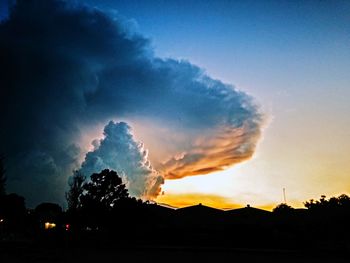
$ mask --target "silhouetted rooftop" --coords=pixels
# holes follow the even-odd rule
[[[176,209],[176,211],[177,211],[181,213],[214,213],[219,214],[224,212],[223,210],[207,206],[203,205],[200,202],[198,205],[190,206]]]
[[[249,215],[247,216],[256,215],[270,215],[271,213],[270,211],[257,208],[247,205],[246,207],[242,208],[228,210],[224,211],[228,214],[233,215]]]

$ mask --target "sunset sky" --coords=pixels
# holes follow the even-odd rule
[[[252,159],[225,171],[212,175],[189,177],[178,180],[167,180],[164,186],[165,195],[158,199],[165,202],[183,203],[182,197],[198,203],[201,198],[193,198],[193,194],[204,195],[218,195],[218,206],[226,206],[219,197],[226,197],[228,202],[260,206],[273,205],[283,201],[283,188],[286,188],[287,202],[295,206],[302,207],[302,202],[311,198],[318,198],[323,194],[331,196],[350,192],[350,3],[345,1],[165,1],[107,1],[103,4],[93,1],[86,1],[100,7],[108,9],[112,8],[122,15],[132,19],[137,30],[151,39],[156,54],[162,57],[184,58],[204,68],[210,76],[232,84],[254,96],[269,114],[270,119],[257,150]],[[178,199],[171,197],[179,195]]]
[[[112,17],[122,20],[128,30],[149,40],[148,47],[151,57],[164,59],[156,68],[172,68],[165,59],[170,58],[175,61],[184,60],[204,70],[205,74],[211,78],[208,85],[222,85],[222,95],[230,84],[245,94],[233,94],[243,106],[237,108],[242,119],[235,119],[233,124],[224,124],[216,119],[225,114],[226,105],[208,105],[202,110],[190,111],[182,91],[171,103],[171,95],[161,95],[170,100],[162,103],[160,112],[152,103],[136,100],[146,108],[134,108],[130,115],[126,106],[125,111],[114,111],[109,115],[93,114],[95,119],[91,123],[79,121],[79,135],[72,136],[79,144],[82,154],[67,168],[59,169],[56,161],[57,173],[74,168],[93,172],[97,165],[89,163],[88,151],[97,156],[103,151],[102,145],[92,147],[91,143],[94,139],[113,138],[115,131],[123,130],[134,146],[134,141],[141,142],[149,154],[139,156],[146,168],[149,180],[158,180],[156,173],[167,174],[156,201],[175,206],[183,206],[201,203],[221,208],[238,207],[248,205],[269,209],[283,201],[283,187],[286,191],[287,203],[295,207],[303,207],[302,202],[312,198],[317,199],[323,194],[328,197],[350,192],[350,1],[133,1],[104,1],[82,0],[78,2],[96,8]],[[16,177],[12,181],[10,168],[9,188],[24,193],[22,180]],[[205,152],[209,156],[188,164],[197,154]],[[109,120],[127,122],[129,126],[122,127],[112,123],[108,124]],[[226,149],[235,150],[235,162],[228,158]],[[51,165],[53,161],[40,150],[40,158]],[[190,97],[194,104],[201,105],[208,100]],[[9,17],[5,6],[1,6],[2,21]],[[187,66],[195,71],[191,66],[174,65],[175,69],[182,73]],[[186,176],[196,170],[210,171],[204,174]],[[57,184],[65,182],[70,175],[64,174],[62,179],[55,179]],[[95,101],[88,113],[96,109],[104,111]],[[127,100],[135,93],[117,93]],[[175,105],[184,101],[179,114]],[[221,97],[212,101],[221,104]],[[225,149],[215,156],[217,149]],[[12,146],[8,144],[3,150],[7,150]],[[20,128],[14,123],[13,130]],[[231,164],[226,167],[224,159]],[[135,185],[140,183],[136,177]],[[211,109],[216,112],[207,114]],[[105,137],[101,134],[105,128]],[[235,144],[228,147],[228,142]],[[156,195],[156,190],[149,195]],[[254,100],[251,105],[249,97]]]

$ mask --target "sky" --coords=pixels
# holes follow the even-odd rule
[[[91,171],[103,165],[124,171],[126,180],[133,181],[128,175],[127,169],[110,163],[113,154],[103,155],[109,137],[118,141],[118,149],[132,145],[135,152],[129,156],[138,156],[142,164],[140,170],[145,179],[132,185],[151,185],[152,195],[159,195],[154,200],[176,206],[182,206],[202,203],[221,208],[237,207],[249,204],[253,206],[269,209],[283,201],[283,187],[286,191],[287,203],[296,207],[303,207],[302,201],[319,198],[323,193],[328,197],[350,192],[350,105],[348,101],[350,94],[350,4],[346,1],[114,1],[84,1],[78,2],[95,8],[120,22],[122,26],[140,38],[130,42],[136,46],[130,52],[140,52],[138,45],[145,46],[147,62],[137,62],[137,68],[156,67],[156,71],[142,69],[148,77],[165,69],[170,69],[170,77],[184,76],[173,85],[187,85],[203,75],[210,77],[211,84],[201,81],[198,88],[189,88],[193,93],[187,94],[181,90],[174,95],[162,94],[159,98],[169,104],[157,102],[147,103],[148,99],[134,101],[129,98],[143,92],[140,88],[120,92],[108,91],[115,95],[121,109],[102,108],[98,94],[92,99],[92,106],[81,116],[90,116],[91,124],[77,114],[79,134],[73,129],[61,134],[55,131],[47,141],[58,142],[47,147],[45,143],[39,143],[36,152],[28,154],[28,160],[45,160],[45,169],[35,167],[32,177],[37,176],[38,184],[65,185],[70,170],[74,168]],[[218,141],[216,136],[223,133],[223,126],[230,127],[229,138],[243,138],[242,141],[232,139],[236,145],[250,145],[244,153],[227,148],[238,161],[231,161],[228,166],[220,161],[228,156],[207,155],[208,159],[192,160],[199,151],[214,152],[226,140]],[[234,99],[226,105],[226,98],[209,99],[202,88],[203,84],[226,90],[234,88],[244,93],[233,92]],[[67,150],[63,155],[52,148],[72,139],[79,142],[75,147],[68,143],[70,164],[61,169],[54,158],[67,158]],[[32,193],[23,190],[27,180],[15,177],[20,171],[13,170],[15,180],[10,179],[10,188],[28,195]],[[220,168],[201,175],[189,176],[196,168],[208,169],[204,161]],[[104,63],[110,63],[107,58],[96,59],[95,53],[88,57],[95,62],[87,66],[90,71]],[[124,121],[128,123],[122,130],[127,140],[120,142],[107,128],[110,124],[114,131],[124,127]],[[18,112],[18,124],[11,126],[8,133],[17,134],[22,127],[22,112]],[[44,181],[39,173],[54,170],[52,178]],[[55,118],[66,120],[66,115],[61,114],[67,108],[76,111],[75,107],[64,107]],[[1,18],[6,19],[6,5],[1,4],[0,9]],[[191,108],[191,99],[198,97],[197,108]],[[173,82],[165,78],[158,83],[171,86]],[[96,83],[90,78],[87,82],[94,92]],[[56,125],[63,130],[67,122],[62,121]],[[235,119],[229,123],[225,120],[221,120],[221,116]],[[8,149],[23,149],[8,143]],[[42,124],[48,117],[43,115],[38,122]],[[55,196],[46,195],[49,200],[57,200]],[[238,127],[246,136],[238,136]],[[90,146],[93,139],[101,140],[96,142],[95,146]],[[166,162],[163,157],[172,158],[173,162]],[[161,62],[153,63],[153,58],[160,58]],[[118,54],[118,50],[110,49],[111,54]],[[175,106],[184,100],[183,108]],[[97,157],[104,164],[93,162]],[[241,122],[250,123],[246,129]],[[102,41],[110,41],[101,34]],[[102,76],[98,76],[98,83],[102,83]],[[122,85],[133,85],[123,80]],[[28,129],[36,134],[38,129]],[[45,46],[53,43],[44,41]],[[199,67],[204,73],[197,73]],[[153,103],[160,106],[153,109]],[[112,114],[99,114],[107,111]],[[164,181],[157,179],[166,176]],[[125,105],[118,101],[124,99]],[[241,106],[248,104],[248,109]]]

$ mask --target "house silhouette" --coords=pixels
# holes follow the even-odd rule
[[[272,213],[269,211],[257,208],[252,207],[249,205],[245,206],[247,207],[235,209],[225,211],[226,217],[227,222],[230,224],[234,224],[253,225],[251,224],[258,225],[265,224],[271,219]]]

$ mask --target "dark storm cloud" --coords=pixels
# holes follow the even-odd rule
[[[210,78],[198,67],[187,62],[154,57],[147,39],[137,34],[128,31],[124,21],[96,9],[68,4],[61,1],[34,0],[30,1],[19,1],[12,7],[8,19],[0,23],[0,78],[1,82],[0,105],[1,120],[0,139],[0,149],[8,158],[8,183],[10,189],[25,195],[30,204],[45,200],[52,201],[63,200],[67,178],[73,169],[79,168],[83,153],[79,144],[80,139],[85,132],[98,124],[107,123],[112,119],[142,117],[155,120],[170,128],[178,129],[180,123],[184,133],[198,134],[204,133],[189,145],[184,143],[181,157],[172,158],[156,168],[167,178],[177,178],[219,170],[250,157],[253,153],[260,134],[262,118],[251,97],[231,86]]]

